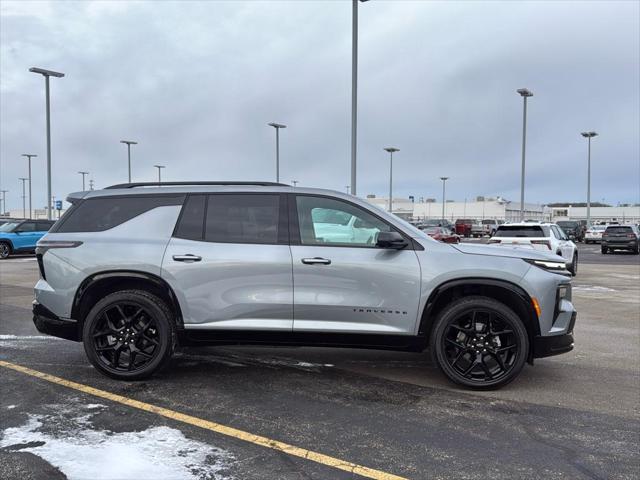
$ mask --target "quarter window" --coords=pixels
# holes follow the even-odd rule
[[[280,195],[240,194],[215,194],[208,196],[206,211],[205,241],[225,243],[244,243],[277,244],[278,240],[280,213]]]
[[[181,238],[200,241],[203,239],[204,227],[204,218],[206,195],[191,195],[186,201],[182,211],[178,225],[176,229],[175,236]]]
[[[347,246],[375,247],[377,240],[378,233],[382,231],[387,232],[392,230],[389,225],[363,209],[346,202],[323,197],[303,196],[296,196],[301,245]]]

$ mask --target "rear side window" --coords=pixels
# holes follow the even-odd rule
[[[547,236],[544,231],[542,227],[538,225],[526,226],[503,226],[498,227],[494,237],[529,237],[533,238],[538,237],[543,237]]]
[[[633,231],[631,227],[620,226],[617,226],[613,227],[607,227],[606,229],[606,233],[609,234],[626,234],[633,233]]]
[[[184,195],[169,195],[155,196],[147,195],[145,196],[127,196],[91,198],[82,202],[70,211],[61,219],[61,223],[51,230],[60,233],[83,232],[96,232],[108,230],[134,218],[139,215],[158,207],[164,206],[181,205],[184,200]]]
[[[279,237],[280,209],[280,196],[276,194],[261,195],[257,194],[218,194],[208,195],[206,211],[205,241],[225,243],[246,243],[277,244]]]
[[[38,221],[37,224],[37,230],[40,231],[48,231],[54,223],[55,222],[43,221]]]
[[[206,199],[206,195],[191,195],[186,201],[181,214],[179,222],[174,235],[174,237],[202,241],[204,232],[204,222]]]

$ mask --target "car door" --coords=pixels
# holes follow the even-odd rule
[[[37,225],[35,221],[25,221],[14,231],[16,235],[13,241],[14,249],[19,250],[26,250],[35,249],[35,246],[40,237],[39,233],[37,230]]]
[[[291,250],[293,261],[294,293],[294,331],[320,331],[325,332],[411,334],[415,332],[418,315],[420,292],[420,264],[410,241],[408,248],[400,250],[380,248],[375,244],[379,231],[397,230],[372,212],[348,201],[325,196],[300,194],[291,196],[290,207]],[[323,220],[329,216],[328,211],[332,217],[347,217],[355,232],[348,238],[341,234],[343,228],[337,227],[335,234]]]
[[[259,330],[293,330],[293,290],[292,263],[288,240],[286,197],[279,194],[225,193],[190,195],[185,202],[173,235],[167,247],[162,264],[162,275],[173,288],[180,302],[186,328],[204,329]]]
[[[562,229],[552,224],[551,230],[558,244],[558,249],[562,257],[569,262],[573,259],[574,247],[572,243]]]

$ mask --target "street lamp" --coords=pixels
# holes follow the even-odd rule
[[[351,143],[351,182],[350,187],[353,195],[357,195],[356,184],[356,165],[357,143],[357,76],[358,70],[357,66],[358,60],[358,1],[362,3],[367,0],[352,0],[352,101]]]
[[[161,181],[161,169],[166,168],[165,166],[161,165],[154,165],[154,167],[158,169],[158,182],[160,185]]]
[[[520,212],[520,220],[524,222],[524,203],[525,173],[525,161],[526,139],[527,106],[527,101],[528,97],[534,96],[532,92],[525,88],[516,90],[523,98],[523,121],[522,144],[522,156],[521,179],[521,189]]]
[[[37,157],[37,155],[33,154],[22,154],[23,157],[27,157],[28,159],[28,171],[29,199],[29,219],[33,218],[32,217],[32,190],[31,183],[32,185],[31,162],[31,158],[33,157]]]
[[[394,147],[387,147],[383,149],[390,153],[390,167],[389,190],[389,211],[391,214],[392,210],[392,184],[393,162],[393,153],[399,151],[399,149]]]
[[[440,177],[443,183],[442,198],[442,219],[444,223],[445,217],[445,203],[446,199],[445,194],[445,184],[449,177]]]
[[[25,182],[29,179],[25,177],[20,177],[19,180],[22,181],[22,193],[23,213],[23,218],[26,218],[26,207],[25,203],[26,201],[25,186]]]
[[[58,72],[35,67],[29,69],[30,72],[43,75],[45,77],[46,123],[47,153],[47,196],[50,200],[52,194],[51,175],[51,145],[50,122],[50,94],[49,77],[63,78],[66,74]],[[48,219],[51,220],[52,216],[51,207],[47,211]]]
[[[85,191],[85,176],[90,173],[86,171],[80,171],[76,173],[83,175],[82,176],[82,191]]]
[[[276,182],[279,182],[279,130],[287,127],[286,125],[273,122],[269,123],[268,124],[268,125],[274,127],[276,131]]]
[[[124,140],[122,140],[119,142],[127,145],[128,159],[128,182],[131,183],[131,145],[136,145],[139,143],[135,141]]]
[[[588,139],[588,160],[587,197],[587,228],[591,227],[590,226],[590,187],[591,165],[591,139],[598,135],[594,130],[589,132],[582,132],[581,135]]]

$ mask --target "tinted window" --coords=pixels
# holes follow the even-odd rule
[[[234,243],[251,243],[278,244],[280,195],[238,194],[208,195],[206,210],[206,217],[205,240],[211,242]]]
[[[305,245],[364,246],[376,247],[377,236],[380,231],[391,232],[391,227],[380,219],[360,208],[346,202],[320,197],[296,196],[301,243]]]
[[[37,230],[40,231],[48,231],[54,223],[55,222],[44,221],[35,222],[37,223]]]
[[[204,218],[206,195],[191,195],[185,202],[175,234],[176,237],[194,240],[202,240],[204,232]]]
[[[22,223],[21,223],[17,230],[21,232],[30,232],[37,231],[36,222],[24,222]]]
[[[541,226],[537,225],[525,226],[512,226],[502,225],[504,226],[499,226],[494,236],[497,237],[544,237],[546,236]]]
[[[148,195],[142,196],[99,197],[85,200],[62,218],[60,225],[56,227],[55,231],[63,233],[72,232],[90,232],[105,231],[121,224],[141,214],[160,206],[181,205],[184,199],[184,195],[162,196],[155,196]]]
[[[633,233],[633,231],[631,227],[620,226],[616,226],[614,227],[607,227],[606,230],[606,234],[628,234]]]

